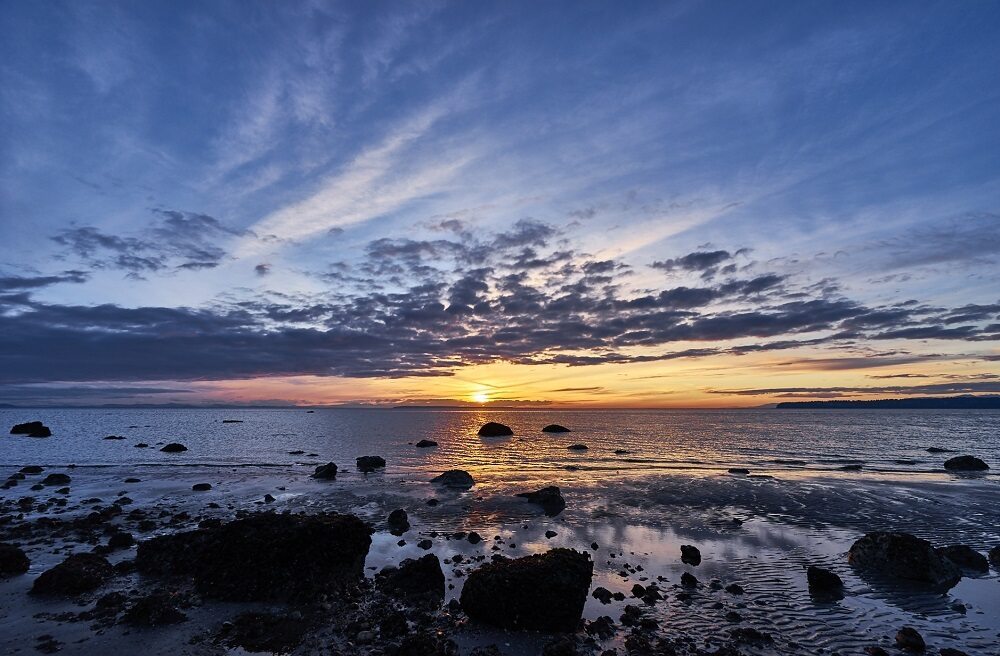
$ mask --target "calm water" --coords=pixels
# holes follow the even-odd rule
[[[682,468],[723,468],[743,466],[758,470],[838,470],[846,464],[861,463],[865,471],[938,473],[948,454],[930,454],[925,449],[935,446],[979,456],[1000,472],[1000,411],[789,411],[785,410],[665,411],[438,410],[332,409],[309,413],[301,409],[205,410],[38,409],[0,411],[0,427],[39,418],[54,431],[50,439],[32,439],[20,436],[3,439],[0,464],[53,464],[102,465],[125,464],[247,464],[292,465],[331,460],[348,467],[359,455],[380,454],[390,463],[389,471],[398,473],[462,467],[486,479],[514,472],[537,475],[574,466],[585,472]],[[514,438],[479,438],[476,429],[487,420],[508,423],[516,433]],[[160,454],[156,444],[182,441],[190,450],[181,454]],[[572,433],[557,435],[541,434],[540,427],[553,422],[572,428]],[[436,449],[416,449],[411,444],[426,437],[440,443]],[[574,443],[588,444],[588,451],[574,452],[566,448]],[[110,434],[126,436],[126,440],[103,440]],[[150,449],[134,448],[139,441],[152,445]],[[243,423],[222,423],[224,419],[239,419]],[[630,451],[625,455],[615,455],[616,448]],[[289,455],[289,451],[306,451],[306,455]]]

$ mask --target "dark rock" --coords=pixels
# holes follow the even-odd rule
[[[840,471],[861,471],[863,468],[863,464],[854,463],[852,464],[847,464],[840,467]]]
[[[314,472],[311,476],[317,479],[335,479],[338,471],[338,468],[336,464],[332,462],[327,463],[316,467]]]
[[[157,537],[140,543],[136,559],[137,568],[142,573],[152,575],[191,576],[197,589],[206,597],[237,601],[305,598],[342,589],[361,577],[365,558],[371,543],[371,527],[355,516],[330,513],[311,515],[260,513],[225,523],[221,526]]]
[[[52,473],[45,477],[41,482],[42,485],[48,486],[67,485],[71,483],[71,479],[68,475],[60,473]]]
[[[508,426],[495,422],[487,422],[478,430],[478,435],[484,437],[489,437],[510,436],[514,435],[513,430]]]
[[[944,647],[940,649],[939,656],[969,656],[966,652],[953,648]]]
[[[302,641],[303,637],[309,628],[309,623],[300,616],[259,612],[248,612],[237,616],[223,631],[220,637],[221,641],[231,647],[236,647],[252,653],[263,652],[277,654],[284,654],[293,651]]]
[[[557,536],[559,534],[556,532],[551,530],[547,530],[545,533],[545,538],[550,539]]]
[[[357,468],[360,472],[369,473],[386,466],[386,462],[381,456],[364,456],[356,458],[356,462]]]
[[[467,537],[467,541],[471,544],[477,544],[482,542],[482,537],[476,531],[470,531]]]
[[[740,584],[734,583],[725,587],[726,592],[735,595],[741,595],[745,594],[745,590]]]
[[[544,645],[540,656],[577,656],[578,653],[575,642],[571,636],[561,636],[555,638]]]
[[[555,486],[548,486],[537,491],[517,494],[516,496],[525,498],[531,503],[540,505],[547,516],[555,516],[562,512],[566,505],[564,498],[561,496],[560,489]]]
[[[964,455],[951,458],[945,461],[944,468],[950,471],[984,471],[989,470],[989,466],[985,462],[978,458],[970,455]]]
[[[192,486],[192,491],[208,491],[212,489],[212,485],[208,483],[197,483]]]
[[[177,453],[187,451],[187,447],[182,444],[178,443],[169,443],[160,449],[161,452],[170,453]]]
[[[541,428],[542,432],[551,433],[563,433],[572,432],[567,428],[558,424],[551,424]]]
[[[19,471],[20,473],[28,475],[41,474],[44,470],[44,468],[40,466],[23,466]]]
[[[136,448],[148,448],[149,446],[148,444],[140,442],[141,443],[137,443],[133,446]]]
[[[608,616],[601,616],[596,619],[586,623],[585,630],[588,635],[595,635],[601,639],[608,639],[614,635],[617,629],[613,620]]]
[[[51,436],[51,432],[49,428],[44,425],[41,421],[33,421],[14,425],[10,430],[10,434],[22,434],[31,437],[47,437]]]
[[[34,581],[31,592],[39,595],[71,596],[91,591],[97,588],[113,575],[113,569],[108,561],[101,556],[91,553],[78,553],[70,556],[54,567],[44,572]]]
[[[141,482],[141,479],[139,479],[134,477],[130,477],[125,479],[124,480],[125,483],[132,484]]]
[[[750,470],[746,468],[729,468],[728,473],[733,474],[750,475]]]
[[[445,593],[445,579],[438,556],[431,554],[426,554],[420,558],[403,560],[398,567],[386,567],[377,574],[375,580],[377,587],[387,594],[398,595],[410,598],[432,598],[438,600],[443,600]]]
[[[545,553],[487,564],[469,575],[461,595],[461,606],[470,617],[503,628],[549,631],[574,631],[578,626],[589,589],[593,571],[593,563],[588,555],[570,549],[558,548]]]
[[[587,445],[583,444],[574,444],[567,447],[570,450],[575,450],[579,451],[586,450],[588,449]]]
[[[30,561],[22,549],[12,544],[4,543],[0,543],[0,579],[22,574],[27,572],[30,565]]]
[[[223,419],[222,422],[224,424],[243,423],[243,420],[231,419]]]
[[[988,553],[988,558],[990,563],[995,567],[1000,568],[1000,546],[994,546]]]
[[[930,453],[945,453],[952,451],[949,449],[937,447],[930,447],[925,450]]]
[[[694,588],[698,586],[699,582],[697,578],[693,575],[687,572],[684,572],[681,577],[681,585],[688,588]]]
[[[409,632],[409,626],[405,614],[398,611],[391,611],[379,621],[379,633],[382,638],[391,638],[403,636]]]
[[[414,445],[419,448],[435,447],[439,444],[435,441],[427,439],[422,439]]]
[[[188,617],[175,607],[172,596],[165,592],[156,592],[140,599],[131,606],[125,613],[122,618],[123,623],[134,626],[141,626],[150,627],[177,624],[185,621]]]
[[[456,656],[458,649],[454,642],[446,638],[439,639],[436,635],[425,633],[414,633],[404,638],[398,646],[391,647],[385,652],[387,656]]]
[[[864,648],[864,653],[870,656],[890,656],[888,652],[884,649],[878,646],[869,646]]]
[[[268,493],[264,495],[263,500],[264,503],[272,503],[276,500],[274,496]]]
[[[391,531],[396,534],[400,534],[410,529],[410,526],[407,513],[402,509],[396,509],[390,513],[387,519],[387,522]]]
[[[773,637],[769,634],[750,627],[742,627],[730,631],[730,635],[735,642],[742,643],[747,643],[755,645],[763,645],[773,643]]]
[[[945,558],[953,563],[961,569],[979,572],[988,572],[989,568],[989,562],[985,556],[968,546],[964,545],[950,545],[948,546],[936,549],[937,554]]]
[[[418,548],[425,550],[430,550],[433,546],[433,542],[429,539],[422,539],[417,544]]]
[[[843,588],[843,582],[837,574],[829,570],[819,567],[810,565],[807,569],[807,581],[810,592],[828,594],[840,592]]]
[[[126,438],[125,436],[115,435],[109,435],[102,438],[105,440],[125,440]]]
[[[463,470],[453,469],[445,472],[431,479],[431,483],[435,483],[452,488],[467,489],[472,487],[475,483],[473,477],[467,472]]]
[[[591,594],[591,596],[598,600],[603,604],[609,604],[613,597],[612,593],[607,589],[603,587],[596,587]]]
[[[683,563],[694,566],[700,565],[702,559],[701,557],[700,550],[696,547],[692,545],[681,545],[681,559]]]
[[[961,579],[961,572],[952,562],[939,556],[929,542],[904,533],[874,532],[866,535],[854,543],[848,553],[848,560],[850,564],[873,573],[926,583],[936,587],[951,588]]]
[[[922,652],[927,648],[924,640],[920,633],[911,627],[904,627],[897,632],[895,639],[897,647],[907,651]]]
[[[108,547],[112,549],[125,549],[129,548],[135,544],[135,540],[132,534],[124,531],[117,531],[111,535],[108,541]]]
[[[626,455],[630,453],[630,451],[625,449],[616,449],[614,452],[615,455]]]

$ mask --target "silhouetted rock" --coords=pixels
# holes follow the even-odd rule
[[[0,543],[0,579],[22,574],[28,571],[30,565],[30,561],[23,550],[14,545],[6,543]]]
[[[33,421],[14,425],[10,430],[10,434],[22,434],[31,437],[47,437],[51,436],[51,430],[40,421]]]
[[[613,597],[611,591],[603,587],[599,587],[595,588],[591,594],[591,596],[598,600],[603,604],[609,604]]]
[[[364,456],[356,458],[357,469],[364,473],[369,473],[386,466],[386,461],[381,456]]]
[[[446,471],[439,475],[431,479],[431,483],[436,483],[447,487],[465,489],[471,488],[475,483],[473,477],[467,472],[463,470],[454,469]]]
[[[847,554],[850,564],[873,573],[927,583],[937,587],[950,588],[960,580],[961,572],[952,562],[939,556],[930,543],[909,534],[886,532],[874,532],[865,535],[854,543]]]
[[[995,567],[1000,568],[1000,546],[996,546],[991,548],[988,555],[989,561]]]
[[[192,491],[208,491],[212,489],[212,485],[208,483],[197,483],[192,485]]]
[[[495,422],[488,422],[479,429],[478,434],[479,436],[488,437],[511,436],[514,434],[513,430],[506,425]]]
[[[335,479],[338,471],[338,468],[336,464],[332,462],[327,463],[316,467],[313,474],[311,476],[317,479]]]
[[[929,453],[945,453],[952,451],[949,449],[937,447],[930,447],[925,450]]]
[[[593,571],[593,563],[587,554],[568,549],[558,548],[545,553],[487,564],[469,575],[461,595],[461,606],[470,617],[503,628],[548,631],[574,631],[578,626],[589,589]]]
[[[548,486],[537,491],[517,494],[516,496],[525,498],[531,503],[536,504],[541,506],[545,514],[549,516],[555,516],[562,512],[566,505],[564,498],[561,496],[560,489],[555,486]]]
[[[896,635],[895,640],[898,647],[907,651],[922,652],[927,648],[924,640],[920,633],[911,627],[903,627]]]
[[[681,559],[683,563],[694,566],[700,565],[702,559],[701,557],[700,550],[696,547],[692,545],[681,545]]]
[[[243,423],[243,420],[233,419],[225,419],[221,421],[224,424]]]
[[[439,444],[435,441],[427,439],[422,439],[414,445],[419,448],[435,447]]]
[[[391,532],[398,535],[410,529],[407,513],[402,508],[391,511],[388,517],[387,522]]]
[[[71,483],[71,479],[68,475],[61,473],[52,473],[45,477],[41,482],[42,485],[48,486],[67,485]]]
[[[989,569],[989,562],[986,557],[977,551],[966,545],[951,545],[936,549],[937,553],[953,563],[961,569],[979,572],[987,572]]]
[[[113,569],[109,562],[101,556],[91,553],[78,553],[70,556],[54,567],[44,572],[34,581],[31,592],[36,594],[58,596],[72,596],[95,590],[113,575]]]
[[[304,635],[309,628],[309,621],[299,614],[295,615],[260,612],[248,612],[239,615],[230,623],[224,626],[220,639],[227,646],[240,648],[249,653],[261,653],[286,654],[292,652],[301,642]]]
[[[23,474],[30,475],[39,474],[43,472],[44,468],[40,466],[32,465],[24,466],[18,471]]]
[[[125,436],[115,435],[109,435],[102,438],[105,440],[109,440],[116,441],[125,440],[126,438]]]
[[[542,432],[551,433],[564,433],[571,432],[570,429],[558,424],[551,424],[541,428]]]
[[[699,582],[697,578],[693,575],[687,572],[684,572],[681,577],[681,585],[688,588],[694,588],[698,586]]]
[[[733,474],[746,475],[750,475],[750,470],[746,468],[729,468],[727,473]]]
[[[574,444],[567,447],[570,450],[580,450],[580,451],[588,449],[587,445],[583,444]]]
[[[177,453],[187,451],[187,447],[182,444],[178,443],[169,443],[160,449],[161,452],[170,453]]]
[[[307,598],[322,593],[332,593],[362,576],[364,559],[371,544],[371,527],[353,515],[334,514],[302,515],[260,513],[214,527],[158,537],[140,543],[135,564],[141,573],[157,575],[186,575],[192,577],[199,592],[208,597],[237,601],[250,601],[287,598]]]
[[[445,597],[445,579],[438,556],[431,554],[427,554],[417,559],[407,559],[402,561],[398,567],[386,567],[377,574],[375,580],[377,586],[386,593],[412,598],[420,598],[429,597],[439,601]]]
[[[124,531],[117,531],[109,537],[108,543],[108,547],[112,549],[124,549],[129,548],[136,543],[132,534]]]
[[[815,566],[809,566],[807,569],[807,581],[810,592],[824,594],[836,594],[843,590],[843,583],[840,577],[835,573],[829,570]]]
[[[165,592],[156,592],[140,599],[131,606],[124,614],[122,620],[126,625],[150,627],[177,624],[185,621],[188,617],[175,607],[173,597]]]
[[[945,461],[944,468],[950,471],[984,471],[989,470],[989,466],[985,462],[978,458],[970,455],[964,455],[951,458]]]

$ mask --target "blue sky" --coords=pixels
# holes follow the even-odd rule
[[[0,308],[13,336],[0,345],[10,399],[59,386],[109,389],[124,399],[122,380],[208,398],[233,384],[226,398],[264,398],[235,381],[308,381],[306,396],[267,387],[281,401],[421,398],[420,379],[449,377],[504,391],[494,398],[594,402],[545,392],[531,381],[599,368],[601,394],[627,403],[621,377],[638,403],[659,403],[633,381],[642,375],[683,377],[672,354],[698,348],[721,367],[744,367],[731,349],[783,338],[806,341],[781,357],[818,362],[849,357],[931,358],[934,375],[986,382],[995,373],[1000,251],[1000,5],[987,2],[658,2],[332,3],[34,2],[0,1],[0,275],[9,294]],[[123,352],[113,339],[185,335],[187,353],[253,337],[255,348],[279,360],[319,348],[308,366],[106,367],[77,354],[61,369],[50,357],[53,341],[76,353],[96,333],[109,353]],[[856,314],[776,331],[692,332],[699,316],[735,320],[748,310],[782,313],[782,304],[807,300],[851,302]],[[629,327],[608,323],[627,301],[680,288],[717,290],[687,314],[637,316]],[[620,303],[571,308],[516,349],[467,348],[472,337],[491,343],[501,329],[528,331],[570,295]],[[328,350],[327,340],[370,336],[412,315],[409,303],[443,314],[359,351]],[[842,325],[860,312],[905,307],[894,328],[923,329],[898,339]],[[522,273],[519,303],[527,286],[545,300],[533,306],[502,301],[504,278]],[[770,275],[781,281],[766,295],[724,291],[723,284]],[[480,312],[461,313],[455,284],[471,277]],[[727,254],[709,270],[677,264],[686,254]],[[681,396],[687,402],[725,391],[702,379]],[[588,262],[611,262],[597,279],[574,289]],[[766,364],[760,362],[742,390],[766,390]],[[686,328],[667,337],[632,334],[665,323]],[[973,324],[954,320],[967,305],[981,306]],[[426,396],[468,396],[469,389],[428,389]],[[163,323],[153,309],[184,314]],[[600,364],[566,366],[586,355]],[[660,370],[638,372],[655,356]],[[370,386],[354,397],[357,376]],[[594,340],[570,344],[581,330]]]

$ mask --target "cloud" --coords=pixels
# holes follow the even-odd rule
[[[22,276],[13,275],[9,276],[0,276],[0,293],[15,291],[34,290],[62,283],[84,283],[89,279],[89,275],[86,271],[68,270],[56,275]]]
[[[267,263],[259,263],[254,268],[255,273],[259,276],[264,276],[268,275],[271,271],[271,265]]]
[[[736,396],[766,396],[790,398],[806,398],[813,396],[825,398],[831,395],[844,396],[895,394],[904,395],[942,395],[988,393],[1000,393],[1000,382],[973,380],[909,386],[877,386],[865,387],[861,386],[764,388],[754,389],[714,389],[708,391],[713,394]]]

